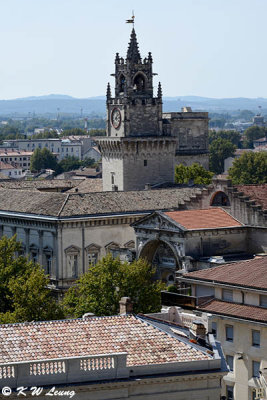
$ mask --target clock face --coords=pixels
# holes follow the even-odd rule
[[[117,129],[120,127],[121,121],[121,113],[119,109],[118,108],[114,108],[112,111],[111,116],[111,121],[114,128]]]

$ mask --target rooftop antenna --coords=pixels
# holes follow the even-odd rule
[[[261,110],[262,106],[259,105],[258,107],[259,109],[259,115],[261,115]]]

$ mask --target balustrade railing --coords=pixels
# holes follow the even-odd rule
[[[114,354],[108,354],[56,359],[42,360],[36,360],[29,362],[23,362],[4,364],[0,364],[0,387],[5,385],[12,387],[35,385],[39,386],[57,383],[71,383],[88,381],[92,380],[96,381],[106,379],[124,378],[129,376],[129,371],[126,365],[127,353],[116,353]]]

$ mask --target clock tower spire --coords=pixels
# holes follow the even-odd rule
[[[97,140],[102,154],[103,162],[103,190],[129,190],[144,189],[146,183],[153,184],[174,180],[174,162],[176,139],[163,135],[162,122],[162,102],[161,85],[156,97],[153,93],[153,74],[152,68],[153,62],[151,52],[143,60],[139,50],[135,29],[133,27],[125,59],[116,52],[115,61],[115,71],[112,75],[115,79],[115,92],[113,98],[109,85],[107,92],[107,115],[106,138]]]

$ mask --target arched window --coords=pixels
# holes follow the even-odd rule
[[[219,206],[223,207],[230,206],[230,202],[228,197],[224,192],[220,191],[218,192],[216,192],[211,199],[210,205],[213,206]]]
[[[123,74],[120,76],[119,85],[119,92],[124,92],[125,88],[125,81],[126,83],[125,78]]]
[[[146,83],[145,78],[143,74],[140,73],[135,76],[133,84],[133,89],[137,92],[141,92],[145,91],[146,87]]]

